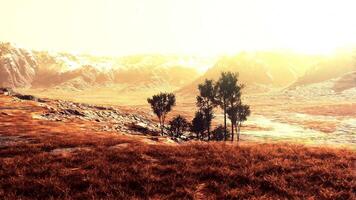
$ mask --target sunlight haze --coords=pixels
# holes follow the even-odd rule
[[[154,0],[150,1],[138,0],[52,0],[0,0],[1,9],[0,16],[0,40],[12,42],[27,48],[43,50],[63,51],[107,55],[123,55],[148,53],[210,55],[232,53],[247,50],[283,49],[306,53],[328,53],[336,48],[356,44],[356,22],[355,1],[339,0],[290,1],[282,0],[261,1],[255,0],[218,1],[188,0]]]

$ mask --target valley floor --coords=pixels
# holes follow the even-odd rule
[[[289,142],[306,144],[316,146],[336,146],[356,149],[356,107],[355,92],[348,94],[304,94],[293,93],[291,94],[278,91],[274,92],[261,94],[249,94],[243,96],[244,102],[251,106],[252,115],[248,119],[242,128],[241,133],[241,139],[244,141],[267,142]],[[32,94],[36,96],[67,100],[71,101],[104,105],[115,105],[122,110],[134,113],[140,113],[152,120],[156,120],[155,116],[148,114],[152,112],[146,101],[146,98],[158,92],[148,90],[123,93],[111,88],[101,89],[96,90],[92,89],[78,92],[51,90],[25,89],[19,90],[21,93]],[[196,110],[195,101],[195,97],[177,94],[177,104],[168,117],[170,118],[180,114],[191,120]],[[223,123],[222,111],[216,108],[215,112],[216,116],[213,122],[213,127]]]
[[[356,153],[353,149],[322,147],[309,147],[295,144],[279,143],[272,144],[247,142],[238,144],[211,142],[189,142],[181,144],[170,142],[168,138],[129,134],[119,131],[101,130],[100,123],[79,118],[71,118],[65,121],[49,120],[38,117],[49,109],[40,102],[19,100],[9,96],[0,95],[0,199],[142,199],[302,199],[355,199],[356,185],[355,165],[356,161]]]

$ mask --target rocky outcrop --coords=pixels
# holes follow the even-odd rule
[[[91,121],[98,124],[102,130],[109,131],[115,131],[123,133],[137,134],[156,135],[159,133],[158,125],[154,122],[150,120],[146,117],[138,114],[126,113],[114,108],[110,107],[97,106],[88,104],[79,103],[75,103],[67,101],[57,100],[53,100],[43,105],[47,108],[47,112],[43,113],[40,117],[44,119],[56,121],[70,121],[76,119]]]

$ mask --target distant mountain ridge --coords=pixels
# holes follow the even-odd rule
[[[184,94],[193,95],[197,94],[197,85],[207,79],[212,79],[217,80],[223,71],[231,71],[239,74],[239,82],[246,85],[245,91],[254,93],[267,92],[272,88],[281,88],[286,87],[294,82],[308,70],[314,63],[319,61],[321,58],[314,56],[308,56],[290,53],[272,52],[258,52],[254,53],[242,53],[232,56],[227,56],[223,57],[211,68],[203,75],[190,84],[187,85],[177,92]]]
[[[345,53],[347,54],[343,54],[335,55],[331,57],[327,58],[316,64],[311,68],[307,70],[305,74],[297,79],[292,85],[287,88],[290,89],[294,89],[298,87],[309,86],[307,85],[315,84],[327,81],[334,79],[342,79],[346,78],[351,75],[345,75],[348,74],[352,74],[352,72],[356,72],[356,61],[353,59],[352,54]],[[350,86],[355,85],[356,88],[356,82],[353,82],[350,78]],[[336,88],[339,86],[335,86]]]
[[[356,67],[356,62],[353,58],[354,53],[344,52],[330,56],[310,55],[299,54],[291,52],[244,52],[231,56],[222,56],[217,59],[209,59],[193,56],[163,55],[156,54],[138,55],[119,57],[80,55],[65,53],[53,53],[41,51],[33,51],[19,48],[9,43],[0,43],[0,87],[46,89],[81,90],[92,87],[114,87],[119,84],[123,91],[162,89],[174,90],[181,95],[197,95],[197,85],[207,79],[218,79],[222,71],[230,71],[239,73],[239,81],[246,85],[245,92],[250,93],[262,93],[280,89],[289,90],[312,91],[325,89],[338,92],[356,87],[355,77]],[[203,66],[208,69],[204,74],[200,74],[196,68]]]
[[[18,48],[9,43],[0,43],[0,86],[15,88],[19,87],[32,88],[55,88],[84,89],[88,87],[115,84],[123,84],[132,85],[136,87],[144,86],[145,87],[151,87],[164,84],[177,88],[192,81],[198,77],[199,73],[194,67],[182,65],[182,61],[191,60],[195,58],[189,58],[155,55],[142,55],[122,57],[103,57],[84,55],[74,55],[66,53],[55,53],[32,51]],[[199,64],[200,60],[196,59],[197,60],[195,64]]]
[[[0,85],[8,87],[26,87],[30,85],[34,79],[38,65],[38,64],[32,52],[21,49],[13,48],[9,43],[5,43],[0,45]]]

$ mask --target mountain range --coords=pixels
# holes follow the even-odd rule
[[[356,87],[356,62],[351,51],[343,52],[328,56],[299,54],[291,52],[244,52],[230,56],[223,56],[216,58],[209,58],[190,56],[164,55],[152,54],[117,57],[82,55],[77,55],[66,53],[53,53],[42,51],[35,51],[19,48],[9,43],[0,43],[0,86],[15,88],[54,88],[74,90],[82,90],[92,87],[119,85],[124,86],[127,90],[148,89],[164,85],[183,95],[195,95],[197,91],[197,85],[205,79],[217,79],[222,71],[231,71],[239,73],[239,81],[246,85],[246,91],[256,93],[267,92],[273,89],[296,90],[309,87],[317,84],[319,89],[323,89],[322,85],[327,85],[327,88],[338,92]],[[209,69],[203,73],[198,71],[202,66]]]

